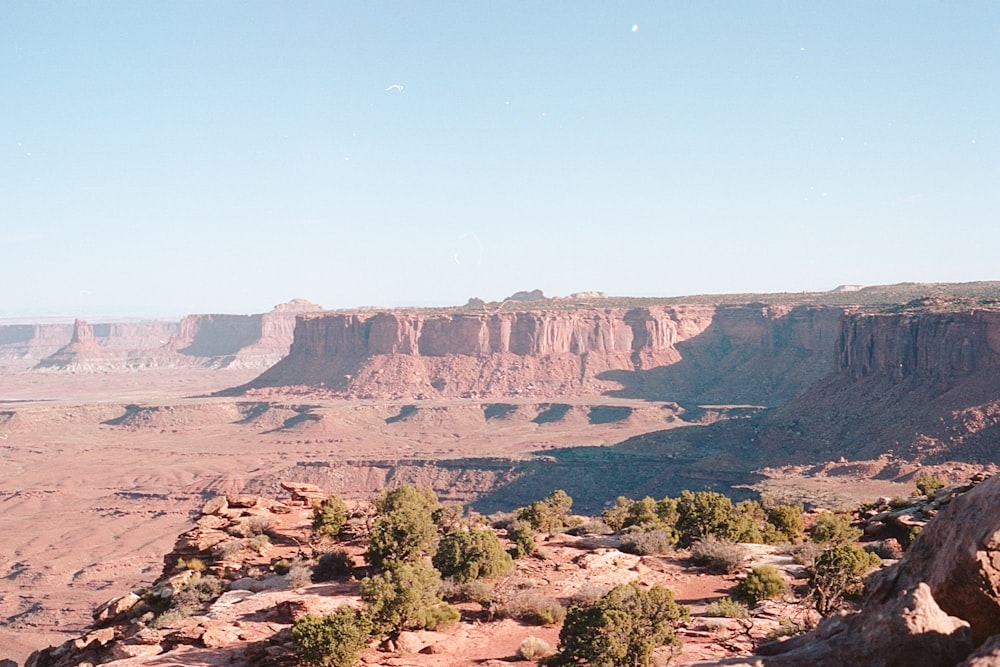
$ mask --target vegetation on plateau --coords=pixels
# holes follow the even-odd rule
[[[363,605],[360,610],[342,608],[327,616],[305,616],[294,624],[291,634],[304,662],[321,667],[349,667],[372,640],[393,639],[405,630],[442,630],[461,619],[462,612],[452,603],[477,602],[488,619],[510,617],[526,624],[561,625],[557,647],[535,637],[527,637],[517,651],[520,657],[553,665],[664,665],[682,646],[676,629],[690,619],[690,610],[677,603],[671,589],[632,581],[609,589],[581,590],[567,602],[515,584],[516,560],[536,550],[536,535],[560,533],[613,535],[621,550],[639,554],[666,554],[725,576],[732,582],[729,596],[710,603],[703,615],[746,620],[761,612],[756,606],[775,597],[805,601],[824,616],[841,609],[861,592],[865,575],[881,565],[881,558],[856,544],[862,533],[847,513],[819,512],[806,519],[801,506],[749,500],[735,502],[720,492],[684,491],[676,497],[632,499],[621,497],[597,519],[572,516],[572,498],[561,490],[490,521],[455,506],[443,507],[430,489],[406,485],[382,492],[367,519],[366,574],[358,584]],[[341,540],[349,515],[342,500],[332,495],[314,509],[313,529],[317,543]],[[752,566],[748,542],[779,545],[807,567],[808,577],[794,582],[773,565]],[[351,576],[356,569],[346,550],[327,550],[313,566],[313,581]],[[917,485],[925,496],[938,490],[934,480],[921,478]],[[281,566],[291,575],[297,566],[287,562]]]

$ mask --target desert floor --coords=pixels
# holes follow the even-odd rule
[[[261,479],[273,483],[295,463],[373,458],[511,456],[561,447],[613,445],[638,434],[682,425],[672,405],[610,399],[564,401],[570,408],[551,421],[532,419],[546,408],[512,401],[503,405],[505,419],[484,419],[484,405],[477,401],[432,402],[413,412],[410,404],[377,402],[318,402],[305,395],[266,402],[208,396],[211,392],[247,382],[257,370],[160,370],[101,374],[23,373],[0,375],[0,656],[23,661],[32,650],[63,641],[87,625],[92,608],[109,598],[153,581],[160,573],[163,558],[205,499],[216,494],[236,492]],[[840,498],[855,492],[867,497],[899,492],[890,482],[869,483],[843,476],[804,481],[793,470],[775,474],[775,490]],[[595,405],[632,408],[629,418],[616,421],[589,418]],[[359,483],[355,495],[368,495],[372,489]]]

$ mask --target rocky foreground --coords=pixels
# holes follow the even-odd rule
[[[927,525],[900,560],[871,576],[861,611],[825,618],[813,631],[776,642],[768,639],[811,622],[808,604],[791,598],[760,603],[749,619],[705,617],[705,605],[727,596],[738,576],[713,575],[689,566],[682,551],[668,556],[637,556],[619,551],[615,536],[554,535],[541,539],[536,555],[518,561],[516,572],[494,586],[499,595],[544,598],[564,604],[591,591],[631,581],[668,586],[693,614],[677,631],[686,646],[675,660],[681,664],[774,666],[875,665],[976,666],[1000,664],[1000,476],[961,488],[945,490],[921,502],[866,508],[862,524],[870,534]],[[357,577],[314,583],[291,563],[315,556],[309,534],[312,501],[324,495],[316,486],[287,484],[292,497],[282,502],[248,495],[218,496],[204,505],[195,527],[183,534],[165,560],[164,574],[152,587],[114,598],[94,611],[94,627],[81,637],[31,655],[25,667],[180,665],[297,665],[299,660],[289,631],[292,623],[307,613],[324,614],[342,606],[360,607]],[[365,665],[501,665],[517,659],[519,644],[530,635],[556,646],[558,626],[534,626],[511,617],[501,618],[487,605],[460,603],[461,622],[441,632],[404,632],[391,642],[371,645],[359,659]],[[755,545],[750,565],[774,564],[790,582],[802,584],[803,572],[781,548]],[[361,565],[362,535],[372,515],[358,510],[341,542],[357,566]],[[220,582],[180,613],[155,616],[151,611],[187,591],[204,589],[208,580]]]

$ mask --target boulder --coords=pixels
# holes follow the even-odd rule
[[[226,500],[230,508],[250,508],[255,507],[259,504],[260,500],[258,496],[246,494],[232,494],[226,496]]]
[[[207,501],[202,507],[201,510],[201,515],[215,515],[229,508],[226,496],[217,496]]]
[[[137,605],[141,598],[133,592],[125,595],[113,598],[102,604],[95,609],[92,615],[95,622],[100,623],[108,622],[113,620],[129,611]]]
[[[194,554],[204,552],[225,541],[232,539],[230,535],[218,530],[197,528],[183,534],[178,540],[174,548],[174,552],[180,554]]]
[[[883,604],[867,607],[859,613],[826,618],[811,632],[787,640],[763,645],[758,648],[759,657],[737,658],[706,664],[751,667],[841,667],[845,665],[878,665],[882,667],[952,667],[970,653],[973,646],[968,624],[943,612],[935,602],[927,585],[919,584],[914,588],[901,592]]]
[[[81,637],[72,641],[73,648],[79,651],[82,651],[95,645],[103,647],[112,642],[115,638],[115,632],[114,628],[109,627],[92,631]]]
[[[993,635],[1000,634],[1000,475],[988,479],[966,493],[957,497],[941,510],[936,518],[926,526],[896,566],[885,571],[878,577],[866,604],[877,604],[915,586],[918,582],[926,582],[936,602],[944,612],[970,623],[973,640],[978,644]]]
[[[285,481],[281,481],[280,486],[291,493],[293,500],[308,505],[312,505],[314,501],[321,501],[326,498],[327,494],[319,487],[313,484]]]

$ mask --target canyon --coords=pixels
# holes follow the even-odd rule
[[[162,556],[205,499],[224,493],[277,494],[282,481],[310,483],[361,500],[384,486],[408,482],[431,486],[444,500],[471,504],[481,511],[507,510],[563,487],[581,512],[597,512],[618,495],[661,497],[687,488],[724,490],[738,496],[762,493],[830,508],[909,491],[916,473],[931,471],[952,481],[998,463],[994,435],[1000,420],[1000,393],[995,374],[1000,358],[1000,283],[906,285],[816,294],[740,295],[657,300],[602,298],[471,305],[462,308],[327,312],[299,299],[262,315],[196,315],[170,322],[0,324],[0,455],[3,461],[0,528],[0,654],[22,660],[30,650],[84,628],[91,608],[111,595],[155,578]]]

